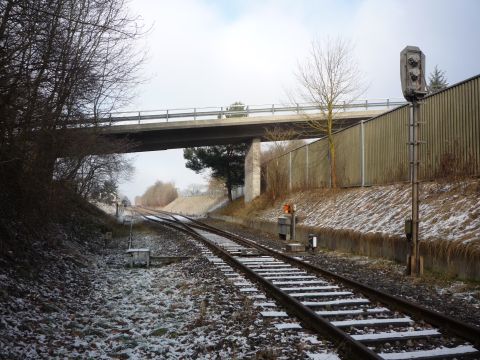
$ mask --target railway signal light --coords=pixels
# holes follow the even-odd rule
[[[404,97],[408,101],[413,101],[422,98],[426,95],[425,68],[425,56],[419,48],[415,46],[407,46],[400,52],[400,64],[401,84]]]
[[[419,123],[418,118],[420,114],[419,109],[419,101],[427,94],[425,78],[425,56],[421,50],[415,46],[407,46],[400,52],[400,71],[402,91],[406,100],[412,103],[412,109],[409,120],[409,139],[410,153],[409,158],[411,173],[412,197],[412,214],[411,218],[405,222],[405,231],[409,245],[409,252],[407,264],[407,273],[413,275],[418,275],[423,273],[423,258],[419,254],[419,186],[418,175],[419,171],[418,138],[418,127]]]

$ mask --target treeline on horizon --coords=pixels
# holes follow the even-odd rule
[[[150,207],[162,207],[167,205],[173,201],[178,197],[178,193],[174,183],[172,182],[168,182],[156,181],[156,183],[147,188],[143,195],[135,197],[135,205],[138,205]]]

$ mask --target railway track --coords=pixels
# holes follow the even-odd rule
[[[264,317],[273,319],[277,328],[287,330],[306,328],[333,342],[342,358],[355,359],[480,359],[480,328],[459,321],[400,298],[385,293],[317,267],[297,257],[292,257],[248,239],[221,230],[184,216],[139,208],[139,213],[150,221],[159,222],[187,233],[202,242],[202,253],[244,292],[250,294],[262,309],[261,313]],[[311,355],[315,359],[336,359],[329,353],[327,357]],[[256,292],[261,288],[269,298],[276,301],[268,301],[265,296]]]

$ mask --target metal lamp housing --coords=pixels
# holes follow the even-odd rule
[[[419,48],[415,46],[407,46],[400,52],[400,70],[402,91],[406,100],[411,102],[423,98],[426,94],[425,69],[425,56]]]

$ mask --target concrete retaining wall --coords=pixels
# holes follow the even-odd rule
[[[349,253],[393,260],[402,263],[406,263],[407,251],[407,244],[404,238],[371,233],[365,234],[356,232],[325,229],[299,225],[296,230],[296,241],[306,244],[308,238],[308,234],[313,233],[317,235],[319,247],[331,250],[336,250]],[[443,273],[449,276],[457,276],[462,279],[480,281],[480,258],[467,258],[462,250],[452,251],[453,242],[439,243],[421,243],[420,251],[424,258],[424,265],[426,269],[436,272]],[[273,234],[278,234],[277,223],[258,220],[218,215],[210,215],[211,218],[241,225]]]

